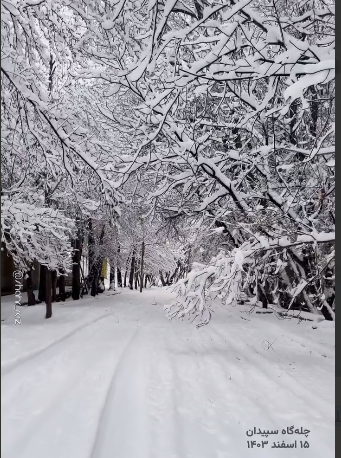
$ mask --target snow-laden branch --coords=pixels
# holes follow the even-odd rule
[[[71,266],[71,251],[72,253],[71,241],[74,231],[74,222],[58,210],[51,208],[41,207],[16,199],[15,196],[10,196],[4,195],[1,200],[1,240],[6,247],[7,251],[12,257],[17,268],[25,271],[29,271],[34,261],[38,261],[41,265],[45,265],[52,270],[61,270],[68,272]]]

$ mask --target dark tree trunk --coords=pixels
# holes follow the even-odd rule
[[[94,288],[96,273],[96,266],[97,265],[93,264],[89,273],[88,280],[88,291],[89,289],[90,293],[93,297],[97,293],[93,294],[95,290]],[[97,288],[96,289],[97,291]]]
[[[51,272],[52,291],[52,302],[56,302],[57,300],[57,273],[55,270]]]
[[[321,309],[321,313],[322,313],[325,319],[325,320],[330,321],[334,321],[334,319],[333,317],[330,313],[328,307],[327,307],[323,304]]]
[[[89,271],[88,282],[91,296],[95,297],[98,293],[98,285],[102,267],[103,260],[99,259],[95,260],[94,255],[93,248],[92,248],[91,263],[90,260],[90,245],[89,247],[89,267],[91,266]],[[93,236],[92,227],[92,223],[89,219],[89,242],[94,248],[95,241]],[[105,225],[103,225],[99,241],[99,246],[102,246],[105,232]],[[90,235],[91,231],[91,237]]]
[[[65,288],[65,275],[60,275],[59,280],[59,300],[64,301],[65,301],[65,293],[66,295]],[[59,273],[63,274],[64,272],[63,270]]]
[[[94,253],[95,241],[93,231],[92,219],[90,217],[88,224],[88,251],[89,255],[88,262],[89,262],[88,267],[89,277],[93,267],[95,261],[94,257]]]
[[[127,283],[129,287],[129,257],[127,257],[125,268],[124,285],[125,288],[127,285]]]
[[[138,287],[138,280],[139,276],[137,271],[135,274],[135,287],[136,291]]]
[[[110,270],[110,289],[112,284],[113,282],[115,286],[115,269],[113,268],[111,269]]]
[[[145,278],[144,287],[147,288],[147,284],[148,276],[146,273]]]
[[[82,243],[80,231],[78,231],[77,237],[74,241],[73,246],[74,246],[72,272],[72,300],[79,300],[81,291],[81,275],[80,268],[82,248]]]
[[[122,288],[122,274],[120,268],[117,267],[117,279],[118,287]]]
[[[170,272],[167,272],[166,274],[166,278],[165,282],[168,287],[170,284]]]
[[[178,262],[174,272],[171,277],[170,279],[170,283],[176,282],[178,277],[179,277],[179,273],[181,268],[181,263],[179,260]]]
[[[257,288],[258,297],[262,303],[263,308],[268,308],[268,302],[267,298],[265,294],[262,286],[258,285]]]
[[[120,253],[120,247],[118,244],[118,251],[117,249],[118,254],[117,269],[117,281],[118,287],[122,288],[122,274],[121,270]]]
[[[46,281],[45,283],[46,287],[45,296],[46,310],[46,314],[45,318],[47,319],[51,317],[52,317],[52,282],[51,271],[46,268],[46,273],[45,277]]]
[[[92,278],[91,289],[91,293],[90,291],[91,296],[95,297],[98,293],[97,292],[98,285],[97,276],[95,273]]]
[[[38,300],[42,302],[45,302],[46,294],[46,277],[47,267],[42,265],[40,267],[40,278],[39,283]]]
[[[141,258],[140,275],[140,292],[142,292],[143,284],[143,274],[144,260],[145,248],[145,244],[143,240],[141,250]]]
[[[162,282],[162,286],[166,286],[166,282],[165,281],[161,270],[159,271],[161,282]]]
[[[135,262],[135,250],[133,250],[132,258],[131,262],[131,266],[129,282],[129,287],[131,290],[133,289],[134,281]]]
[[[26,286],[27,290],[28,302],[28,306],[32,306],[36,304],[36,301],[33,289],[32,274],[32,269],[30,269],[27,273]]]
[[[95,297],[97,295],[98,283],[98,279],[97,270],[95,266],[93,266],[92,271],[93,269],[93,274],[91,278],[91,293],[90,291],[91,296]]]
[[[81,298],[82,298],[84,294],[88,294],[88,288],[86,280],[84,274],[81,264],[80,263],[80,268],[82,280],[83,284],[82,282],[81,294]]]
[[[91,296],[95,297],[98,293],[99,282],[101,266],[102,266],[102,262],[99,260],[98,260],[93,267],[93,274],[91,288]]]

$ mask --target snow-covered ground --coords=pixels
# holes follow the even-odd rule
[[[13,297],[4,298],[2,306],[2,458],[177,458],[302,457],[317,458],[334,456],[335,419],[334,414],[334,328],[323,323],[313,330],[311,321],[279,320],[273,315],[248,314],[240,308],[218,308],[209,326],[197,329],[187,321],[167,321],[162,306],[171,300],[170,292],[160,287],[142,292],[123,290],[121,294],[111,295],[107,291],[95,299],[87,298],[80,301],[53,304],[53,319],[44,320],[44,306],[22,307],[22,325],[14,325]],[[296,447],[285,451],[271,448],[284,440],[287,445],[296,442]],[[282,434],[282,430],[292,427],[310,431],[305,434]],[[258,432],[279,432],[263,438]],[[309,448],[301,448],[300,441],[309,443]]]

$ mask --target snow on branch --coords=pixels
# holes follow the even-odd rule
[[[26,271],[30,270],[32,265],[35,260],[53,270],[64,270],[64,272],[70,271],[71,263],[71,238],[74,232],[74,222],[65,216],[61,211],[50,208],[37,206],[15,198],[15,196],[3,195],[1,201],[1,241],[6,247],[7,251],[12,257],[17,268]]]

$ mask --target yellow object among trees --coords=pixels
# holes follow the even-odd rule
[[[102,266],[101,277],[107,278],[108,263],[106,259],[103,262]]]

